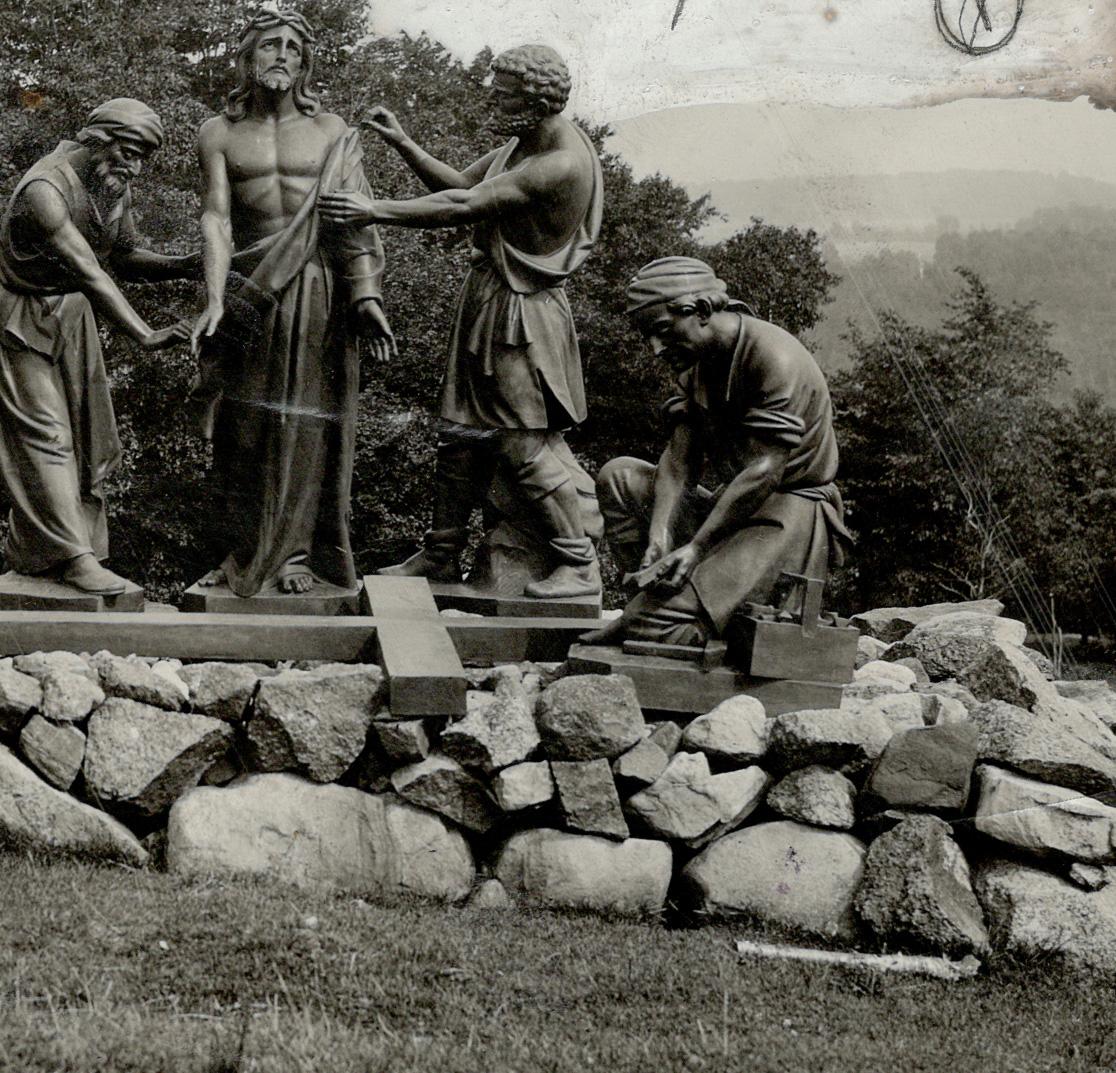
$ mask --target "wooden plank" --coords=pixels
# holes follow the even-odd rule
[[[497,617],[546,618],[574,618],[596,620],[601,616],[601,595],[545,600],[519,595],[504,594],[479,588],[466,584],[431,583],[430,587],[438,607]]]
[[[428,583],[424,578],[398,577],[372,575],[364,578],[364,597],[377,622],[376,643],[379,659],[389,686],[389,703],[393,716],[463,716],[466,711],[466,681],[460,657],[439,613]]]
[[[727,698],[741,693],[753,696],[762,702],[768,715],[814,708],[836,708],[841,705],[842,687],[835,683],[756,678],[725,667],[704,670],[696,665],[660,657],[627,655],[618,647],[574,644],[569,651],[568,662],[573,673],[615,673],[627,675],[633,680],[641,707],[672,712],[700,714],[708,711]]]
[[[370,616],[272,616],[162,612],[56,612],[0,611],[0,656],[45,650],[88,651],[106,649],[119,655],[135,654],[197,660],[248,661],[252,660],[315,659],[366,662],[375,660],[376,619]],[[441,621],[462,660],[479,664],[525,661],[561,661],[580,635],[605,623],[582,619],[530,619],[442,617]]]
[[[568,650],[584,633],[605,626],[604,620],[541,618],[466,618],[448,617],[443,620],[462,660],[474,664],[488,664],[529,661],[544,662],[560,662],[566,659]]]
[[[105,648],[119,655],[135,654],[201,660],[253,660],[316,659],[346,661],[374,661],[376,623],[369,617],[348,616],[328,617],[236,615],[232,614],[47,612],[0,611],[0,653],[7,655],[43,650],[94,651]]]

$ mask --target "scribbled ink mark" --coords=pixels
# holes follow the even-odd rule
[[[671,25],[671,30],[675,29],[683,13],[686,1],[687,0],[677,0],[677,4],[675,10]]]
[[[946,13],[946,7],[955,5],[958,0],[934,0],[935,21],[940,34],[950,47],[972,56],[986,55],[1005,47],[1013,38],[1022,18],[1025,0],[1016,0],[1016,11],[1010,27],[1000,33],[998,38],[977,44],[977,38],[982,26],[985,34],[997,33],[987,9],[987,0],[972,0],[972,9],[969,0],[960,0],[955,21]],[[966,27],[966,18],[971,18],[971,23]]]

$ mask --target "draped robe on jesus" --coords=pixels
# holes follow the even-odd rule
[[[221,566],[232,592],[245,598],[274,585],[282,570],[294,564],[309,568],[317,579],[351,590],[357,585],[348,527],[358,393],[358,342],[348,323],[348,308],[357,298],[379,297],[384,258],[376,228],[324,229],[316,210],[319,193],[340,190],[372,194],[363,173],[358,135],[351,129],[330,148],[318,178],[287,228],[233,254],[232,271],[245,277],[230,287],[221,328],[204,349],[195,399],[203,405],[203,430],[213,441],[215,469],[223,494],[229,553]]]

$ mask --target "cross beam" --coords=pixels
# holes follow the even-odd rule
[[[172,612],[0,611],[0,655],[56,650],[79,652],[107,649],[115,653],[199,660],[252,661],[299,659],[376,662],[376,636],[389,620],[382,615],[327,616],[189,613]],[[475,617],[443,616],[439,618],[461,661],[478,663],[562,660],[579,635],[602,624],[598,619],[543,617]]]

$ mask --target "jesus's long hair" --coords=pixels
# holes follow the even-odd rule
[[[289,26],[302,37],[303,51],[301,68],[292,85],[292,100],[298,110],[308,115],[317,115],[321,110],[321,100],[310,87],[310,79],[313,73],[314,49],[315,38],[312,29],[300,13],[287,10],[273,11],[265,10],[259,12],[250,20],[242,34],[235,56],[238,85],[228,94],[225,110],[226,117],[233,122],[244,118],[254,85],[253,62],[252,55],[260,37],[264,32],[283,26]]]

